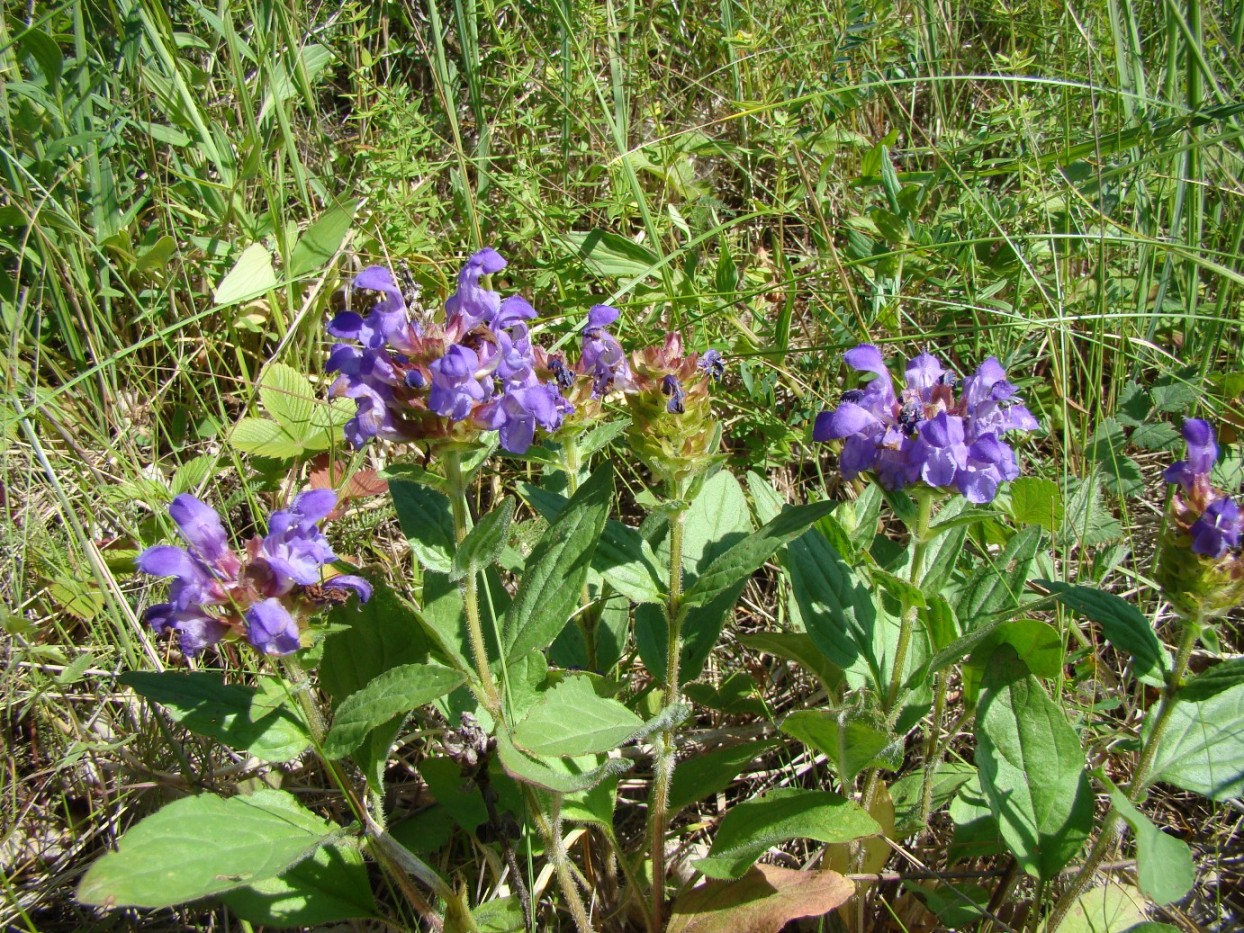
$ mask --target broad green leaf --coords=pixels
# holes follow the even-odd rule
[[[592,569],[601,574],[616,591],[635,603],[663,603],[665,596],[661,575],[657,568],[657,560],[650,547],[637,530],[612,519],[608,519],[592,560]],[[523,497],[550,523],[556,521],[568,501],[558,494],[531,484],[524,484],[521,489]]]
[[[451,504],[446,496],[420,483],[406,480],[390,479],[389,489],[403,533],[422,566],[437,573],[448,574],[452,571],[455,539]]]
[[[1221,802],[1244,794],[1244,684],[1223,691],[1204,701],[1192,703],[1179,701],[1173,706],[1165,732],[1159,741],[1150,777],[1151,782],[1165,782]],[[1142,735],[1146,739],[1152,730],[1158,707],[1154,705],[1147,715]]]
[[[1177,696],[1180,701],[1195,703],[1210,699],[1227,690],[1244,684],[1244,658],[1234,658],[1227,661],[1221,662],[1188,680],[1180,690]]]
[[[685,684],[684,694],[695,704],[731,715],[765,716],[768,711],[754,678],[744,671],[737,671],[728,675],[718,684],[702,682]]]
[[[332,726],[324,742],[324,754],[330,758],[340,758],[354,751],[363,741],[369,732],[397,717],[402,716],[448,693],[464,681],[464,674],[451,668],[429,664],[410,664],[392,668],[382,673],[361,689],[345,698],[337,707]]]
[[[842,683],[843,677],[842,671],[819,650],[809,634],[801,632],[759,632],[737,636],[740,642],[745,646],[798,664],[819,679],[828,692],[834,695]]]
[[[989,800],[982,789],[978,772],[973,774],[951,801],[948,813],[955,827],[947,853],[948,865],[953,865],[960,861],[986,857],[1005,851],[1005,846],[991,808]]]
[[[1127,652],[1133,657],[1135,673],[1142,682],[1159,687],[1165,683],[1165,672],[1170,669],[1169,655],[1156,636],[1153,626],[1134,605],[1113,594],[1093,588],[1054,581],[1037,581],[1039,585],[1048,588],[1060,602],[1100,625],[1105,636],[1115,648]]]
[[[559,793],[566,794],[589,790],[611,777],[617,776],[630,768],[632,763],[623,758],[607,758],[602,761],[600,756],[586,756],[577,760],[557,757],[545,758],[531,755],[516,747],[507,733],[503,730],[497,734],[497,747],[498,757],[507,774],[516,780]]]
[[[792,592],[807,632],[820,650],[835,664],[845,670],[853,669],[862,655],[866,656],[874,679],[878,684],[884,681],[879,660],[871,656],[875,630],[878,620],[872,593],[819,530],[813,529],[789,544],[787,550]]]
[[[535,755],[571,757],[607,752],[620,745],[643,726],[642,720],[618,701],[597,696],[589,678],[580,676],[568,678],[548,691],[515,728],[513,734],[514,744]]]
[[[1060,933],[1137,933],[1144,924],[1146,913],[1146,899],[1137,888],[1127,884],[1110,883],[1088,889],[1075,901],[1058,929]]]
[[[705,603],[740,579],[745,580],[768,560],[778,548],[802,534],[815,522],[830,512],[835,504],[831,500],[806,505],[789,507],[757,531],[740,541],[711,562],[684,595],[683,605],[690,606]]]
[[[290,793],[264,789],[252,795],[225,799],[205,794],[174,801],[130,828],[119,840],[117,851],[105,854],[92,865],[80,883],[77,895],[82,904],[156,908],[176,905],[276,877],[340,834],[341,830],[303,807]]]
[[[289,264],[289,274],[291,278],[298,278],[324,268],[334,257],[348,233],[353,220],[355,201],[345,205],[335,206],[326,211],[309,226],[299,239],[292,252]]]
[[[1191,852],[1184,841],[1163,832],[1148,819],[1104,774],[1099,772],[1098,776],[1108,788],[1113,806],[1136,834],[1137,854],[1137,877],[1141,891],[1159,905],[1175,902],[1189,892],[1195,883],[1195,868]]]
[[[785,929],[792,920],[822,917],[846,903],[855,892],[854,884],[842,875],[832,871],[799,871],[771,865],[760,865],[752,868],[739,879],[730,881],[712,880],[682,893],[674,902],[666,933],[769,933]]]
[[[496,898],[480,905],[471,910],[471,918],[479,933],[521,933],[526,929],[521,902],[517,897]]]
[[[118,680],[149,700],[160,704],[172,719],[194,733],[216,739],[232,748],[250,752],[268,761],[278,762],[290,760],[303,752],[309,745],[309,737],[299,716],[285,701],[284,691],[274,679],[266,678],[264,694],[254,688],[223,682],[223,675],[216,672],[143,672],[135,671],[122,674]]]
[[[575,822],[589,823],[612,828],[617,796],[618,777],[614,776],[607,778],[589,790],[564,795],[562,801],[562,819]]]
[[[269,251],[262,243],[255,243],[245,249],[235,264],[216,288],[213,298],[216,305],[225,306],[256,298],[275,288],[277,281]]]
[[[303,439],[292,434],[280,424],[275,421],[263,418],[247,417],[241,419],[230,431],[229,440],[231,445],[241,452],[280,459],[291,459],[299,456],[307,449]]]
[[[613,494],[613,472],[611,464],[606,463],[576,492],[561,515],[551,525],[528,559],[516,594],[505,616],[503,634],[505,655],[516,660],[530,651],[547,647],[558,635],[577,606],[593,555],[603,530]]]
[[[1054,877],[1081,849],[1093,825],[1093,800],[1078,735],[1059,706],[1052,702],[1010,645],[995,650],[983,682],[976,727],[977,747],[976,762],[984,790],[1007,845],[1025,871],[1044,880]]]
[[[672,813],[698,801],[706,799],[728,788],[747,767],[761,761],[767,752],[777,745],[772,739],[739,744],[696,755],[680,763],[674,775],[669,794],[669,806]]]
[[[1064,514],[1064,506],[1061,491],[1057,483],[1048,479],[1037,477],[1020,477],[1010,483],[1011,515],[1018,524],[1035,525],[1055,534],[1060,528]]]
[[[353,919],[374,918],[377,913],[367,868],[357,847],[326,844],[280,875],[226,892],[221,898],[232,912],[248,922],[268,926],[307,927]]]
[[[871,723],[864,717],[849,710],[839,712],[823,710],[798,710],[785,717],[780,726],[782,731],[827,756],[831,766],[844,785],[850,785],[863,770],[874,765],[896,771],[902,764],[903,745],[876,723]]]
[[[289,435],[301,441],[310,433],[312,413],[316,407],[314,390],[304,375],[291,367],[281,363],[273,363],[267,366],[260,378],[259,393],[262,404],[269,415],[278,422]]]
[[[902,839],[922,831],[925,827],[920,814],[925,773],[923,767],[900,778],[888,788],[895,811],[895,823],[896,839]],[[955,798],[961,788],[976,776],[975,766],[961,762],[943,761],[934,772],[931,800],[931,812],[936,812]]]
[[[642,278],[657,273],[661,264],[655,254],[645,247],[625,237],[598,229],[585,232],[571,231],[562,236],[578,251],[589,268],[599,275],[623,278]]]
[[[515,501],[507,496],[499,506],[483,516],[463,540],[454,553],[451,580],[459,580],[470,574],[477,574],[494,562],[508,541],[510,525],[514,514]]]
[[[762,525],[776,518],[787,504],[783,497],[778,493],[767,479],[754,472],[750,471],[744,477],[755,508],[757,516]]]
[[[956,607],[956,614],[964,628],[969,631],[977,625],[978,619],[1002,610],[1019,607],[1031,566],[1042,539],[1042,530],[1037,527],[1029,527],[1017,533],[1009,542],[1001,554],[983,561],[965,585]]]
[[[832,792],[779,787],[760,798],[745,801],[732,807],[721,821],[708,856],[694,862],[695,866],[710,878],[738,878],[770,847],[797,838],[813,839],[825,843],[841,843],[882,833],[881,826],[857,804]]]
[[[381,674],[393,667],[420,662],[427,658],[430,645],[422,627],[412,611],[387,585],[377,582],[371,599],[361,606],[352,603],[335,607],[329,615],[329,621],[336,629],[325,638],[323,656],[319,669],[319,682],[335,707],[348,697],[365,687]],[[388,751],[404,717],[398,714],[389,723],[376,729],[353,755],[374,786],[378,787]]]

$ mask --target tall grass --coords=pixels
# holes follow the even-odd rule
[[[491,243],[511,258],[535,304],[567,330],[606,296],[625,307],[623,338],[648,339],[668,325],[729,351],[734,372],[725,405],[734,457],[753,467],[804,457],[809,419],[837,394],[837,352],[865,338],[910,347],[936,344],[965,362],[994,352],[1025,380],[1051,435],[1034,468],[1069,482],[1096,474],[1123,515],[1136,492],[1118,466],[1134,445],[1092,434],[1140,382],[1207,409],[1238,430],[1244,157],[1241,146],[1244,7],[1229,3],[996,4],[979,0],[798,0],[785,6],[739,0],[526,4],[479,0],[311,5],[292,0],[66,2],[9,9],[0,20],[0,319],[3,323],[3,569],[7,769],[3,806],[8,922],[29,930],[84,921],[65,884],[152,787],[210,780],[212,762],[189,761],[172,736],[113,691],[107,673],[162,664],[163,651],[134,615],[143,595],[128,560],[163,532],[162,505],[177,491],[210,487],[245,525],[255,499],[299,480],[303,467],[244,463],[227,441],[229,426],[254,403],[256,376],[276,356],[314,374],[322,357],[321,317],[354,256],[408,258],[429,302],[444,295],[447,272],[464,252]],[[273,256],[272,286],[247,301],[216,305],[213,290],[255,242]],[[338,205],[359,203],[347,247],[309,265],[295,257],[303,230]],[[1094,557],[1083,537],[1066,541],[1067,560]]]

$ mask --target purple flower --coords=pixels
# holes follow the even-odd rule
[[[366,317],[351,311],[344,311],[335,316],[326,329],[330,335],[344,339],[358,340],[368,349],[378,349],[386,345],[400,348],[410,346],[410,323],[401,290],[397,285],[390,270],[382,266],[372,266],[363,270],[353,281],[354,288],[379,292],[383,296]]]
[[[1230,497],[1221,497],[1212,501],[1201,516],[1193,524],[1191,530],[1191,549],[1194,553],[1213,558],[1219,558],[1229,550],[1238,547],[1241,533],[1244,527],[1239,507]]]
[[[475,406],[487,400],[492,390],[490,377],[481,378],[479,358],[475,352],[457,343],[447,349],[444,356],[432,363],[429,368],[432,374],[431,389],[428,398],[428,406],[430,410],[453,421],[460,421],[466,418]]]
[[[906,388],[898,395],[878,347],[863,344],[847,352],[844,360],[855,369],[876,375],[864,388],[846,391],[837,409],[820,413],[814,423],[813,440],[844,440],[838,466],[847,480],[866,472],[873,471],[884,487],[897,490],[920,481],[934,488],[956,487],[971,502],[984,503],[993,499],[1001,482],[1018,477],[1018,468],[1013,449],[1000,439],[1007,432],[1037,430],[1040,425],[1021,402],[997,360],[989,357],[972,376],[962,381],[931,354],[923,353],[909,361],[905,374]]]
[[[473,254],[458,275],[458,290],[446,301],[446,311],[452,327],[456,323],[456,329],[464,334],[483,322],[491,324],[501,307],[500,294],[481,287],[480,283],[483,275],[501,272],[508,263],[493,248],[485,248]]]
[[[605,329],[619,318],[620,310],[607,305],[596,305],[589,310],[588,319],[582,331],[584,339],[579,365],[579,372],[592,378],[594,397],[601,398],[615,388],[625,390],[632,385],[632,376],[624,351],[619,341]]]
[[[244,633],[253,645],[268,654],[288,654],[300,647],[300,620],[314,602],[305,588],[320,584],[323,566],[337,558],[318,525],[336,506],[336,492],[320,489],[299,494],[288,509],[276,511],[269,520],[267,535],[248,540],[243,560],[230,548],[220,516],[202,501],[185,494],[176,497],[169,510],[188,546],[157,545],[144,550],[136,560],[139,570],[156,576],[171,577],[170,601],[149,607],[144,616],[158,634],[176,632],[184,655],[193,656],[231,632]],[[364,602],[371,596],[371,585],[357,576],[342,576],[324,583],[324,588],[351,590]]]
[[[1180,484],[1188,495],[1192,495],[1204,490],[1210,483],[1210,475],[1218,457],[1218,451],[1214,430],[1208,422],[1201,419],[1186,419],[1182,431],[1187,447],[1187,459],[1176,462],[1165,470],[1163,476],[1166,482]]]
[[[709,349],[697,361],[697,369],[706,373],[715,381],[719,381],[723,378],[725,370],[725,363],[720,352],[715,349]]]

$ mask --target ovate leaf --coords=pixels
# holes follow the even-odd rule
[[[420,483],[407,480],[390,479],[389,488],[402,530],[421,565],[427,569],[438,573],[447,574],[453,569],[454,531],[451,504],[446,496]]]
[[[578,604],[591,561],[605,524],[613,493],[613,473],[611,464],[606,463],[577,491],[556,521],[552,523],[526,562],[519,588],[505,616],[503,635],[505,654],[516,660],[531,651],[545,648],[557,637]]]
[[[1161,831],[1103,774],[1098,774],[1110,792],[1112,804],[1136,834],[1137,854],[1137,876],[1142,892],[1159,905],[1180,900],[1195,884],[1195,868],[1189,847],[1184,841]]]
[[[341,845],[324,845],[281,875],[227,892],[221,897],[232,912],[251,923],[287,927],[311,927],[350,919],[376,917],[376,908],[367,869],[358,848]]]
[[[1244,684],[1221,692],[1202,702],[1176,702],[1164,734],[1159,742],[1150,779],[1167,783],[1221,801],[1244,794]],[[1148,714],[1142,734],[1146,738],[1151,733],[1158,708],[1155,704]]]
[[[738,878],[770,847],[797,838],[805,838],[827,843],[845,842],[881,833],[881,826],[857,804],[831,792],[786,788],[771,791],[763,797],[738,804],[729,810],[719,826],[709,856],[693,863],[706,875],[713,878]]]
[[[118,842],[118,851],[107,853],[92,865],[78,887],[78,898],[82,903],[103,906],[168,907],[278,876],[338,834],[339,829],[303,807],[290,793],[265,789],[248,797],[220,798],[206,794],[175,801],[130,828]]]
[[[448,693],[464,681],[463,673],[450,668],[431,664],[408,664],[385,671],[361,689],[347,697],[337,707],[332,727],[324,742],[324,752],[330,758],[339,758],[355,750],[371,730],[400,715],[404,715]]]
[[[1132,655],[1137,676],[1142,682],[1161,687],[1165,681],[1165,673],[1170,667],[1169,655],[1156,637],[1153,627],[1134,605],[1110,593],[1088,587],[1052,581],[1037,581],[1043,586],[1049,589],[1060,602],[1100,625],[1106,638],[1117,648]]]
[[[982,785],[1006,843],[1026,872],[1043,879],[1052,878],[1080,851],[1092,827],[1093,801],[1078,736],[1062,711],[1047,695],[1010,645],[1002,645],[993,654],[984,678],[976,726],[977,748],[976,761]]]
[[[518,746],[535,755],[574,757],[605,752],[617,747],[643,726],[642,720],[618,701],[597,696],[588,677],[569,677],[548,691],[513,731],[513,739]]]
[[[1187,681],[1179,691],[1178,698],[1182,701],[1194,703],[1210,699],[1227,690],[1244,684],[1244,658],[1234,658],[1211,667]]]
[[[356,204],[352,203],[331,208],[314,221],[300,237],[290,257],[289,272],[291,278],[298,278],[325,267],[337,252],[349,231]]]
[[[483,516],[454,552],[451,580],[458,580],[469,574],[477,574],[495,561],[508,541],[509,531],[516,504],[512,498],[505,498],[499,506]]]
[[[243,252],[233,267],[219,284],[214,295],[214,301],[219,306],[230,305],[258,297],[275,288],[277,283],[270,253],[262,243],[254,243]]]
[[[232,748],[250,752],[268,761],[279,762],[293,759],[309,746],[309,737],[298,714],[285,702],[284,691],[274,679],[265,679],[265,692],[247,686],[223,683],[223,675],[217,672],[136,671],[123,674],[117,679],[149,700],[160,704],[172,719],[197,734],[216,739]]]

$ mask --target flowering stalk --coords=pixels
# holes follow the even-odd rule
[[[665,839],[668,820],[669,794],[676,763],[673,728],[659,732],[656,743],[655,775],[649,805],[649,849],[652,862],[652,892],[650,924],[654,933],[661,931],[665,900]],[[685,511],[681,507],[670,516],[669,589],[665,606],[668,628],[663,710],[668,711],[679,702],[682,610],[682,570]],[[680,482],[673,491],[675,499],[682,499],[686,493],[685,484]]]
[[[469,572],[464,576],[462,587],[464,608],[472,656],[484,703],[493,717],[499,721],[501,711],[501,701],[489,666],[486,646],[480,617],[477,574]],[[462,471],[461,451],[451,448],[445,451],[444,466],[451,504],[456,545],[460,545],[470,530],[470,519],[468,505],[468,480]]]

